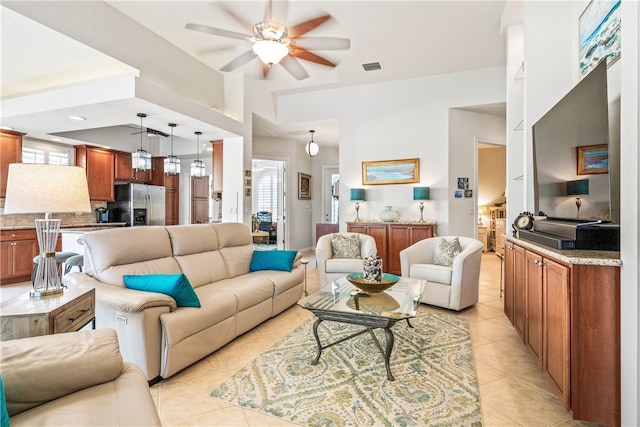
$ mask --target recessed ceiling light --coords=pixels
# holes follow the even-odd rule
[[[57,137],[55,137],[51,139],[52,141],[57,142],[63,142],[64,140],[64,139]]]
[[[14,130],[14,128],[7,126],[0,126],[0,129],[7,130]]]
[[[82,121],[86,120],[86,118],[85,117],[72,115],[73,116],[69,116],[67,117],[73,120]]]

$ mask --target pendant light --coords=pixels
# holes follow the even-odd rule
[[[174,176],[180,174],[180,162],[173,152],[174,129],[177,125],[174,123],[170,123],[167,125],[171,127],[171,154],[164,159],[164,172],[168,175],[172,175]]]
[[[191,164],[191,176],[198,179],[204,177],[204,173],[205,169],[203,162],[199,158],[199,154],[200,150],[199,145],[199,136],[203,133],[196,130],[195,134],[197,137],[197,141],[196,152],[197,158]]]
[[[306,145],[305,150],[309,157],[313,157],[318,154],[319,150],[319,145],[314,142],[313,137],[315,130],[309,130],[310,134],[311,134],[311,138],[310,142]]]
[[[143,113],[137,113],[137,116],[140,117],[140,148],[136,152],[132,154],[132,166],[135,171],[143,172],[151,169],[151,155],[147,153],[147,151],[142,148],[143,138],[143,133],[144,133],[142,121],[147,115]]]

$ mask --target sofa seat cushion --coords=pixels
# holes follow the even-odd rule
[[[11,422],[11,427],[52,425],[65,426],[161,426],[156,407],[150,394],[146,379],[138,367],[133,364],[125,363],[120,376],[113,381],[90,387],[46,403],[12,417]],[[85,358],[84,362],[78,366],[93,364],[100,361],[93,358]]]
[[[234,316],[236,312],[237,303],[235,294],[218,288],[214,285],[200,287],[195,290],[201,303],[201,308],[181,307],[169,313],[164,313],[160,315],[160,319],[164,327],[165,337],[169,345],[172,346],[181,341],[229,318]]]
[[[273,298],[274,290],[273,281],[267,277],[249,274],[235,277],[231,279],[222,280],[211,285],[217,289],[233,293],[236,297],[236,312],[239,312]]]
[[[335,259],[330,259],[325,262],[325,271],[328,273],[342,273],[363,272],[364,267],[363,259],[361,259],[333,258]]]
[[[273,282],[273,296],[274,298],[295,287],[304,281],[304,268],[296,268],[291,273],[282,271],[273,271],[269,270],[250,273],[251,276],[258,276],[266,278]]]
[[[0,353],[2,357],[0,366],[6,393],[7,408],[10,416],[91,386],[112,381],[120,375],[122,368],[122,358],[116,333],[113,329],[100,329],[96,330],[33,337],[0,342]],[[55,371],[57,380],[52,382],[42,381]]]
[[[410,268],[410,278],[423,279],[429,282],[436,282],[448,285],[451,285],[452,274],[453,270],[451,267],[433,264],[413,264]]]

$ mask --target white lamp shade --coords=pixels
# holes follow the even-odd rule
[[[311,157],[313,157],[319,153],[319,147],[317,143],[313,142],[309,142],[306,146],[305,149],[306,153]]]
[[[290,52],[287,46],[277,41],[271,40],[263,40],[255,42],[253,46],[253,50],[260,58],[264,63],[269,65],[278,63],[283,58]]]
[[[86,172],[83,168],[75,166],[49,165],[38,164],[14,163],[9,165],[4,214],[44,213],[61,212],[91,212]]]

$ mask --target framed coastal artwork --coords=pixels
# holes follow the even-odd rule
[[[607,67],[620,58],[621,50],[621,13],[620,8],[621,0],[592,0],[587,6],[579,18],[579,51],[580,73],[582,78],[600,62],[606,58]]]
[[[419,158],[414,158],[410,159],[377,161],[362,162],[362,181],[363,185],[394,184],[401,184],[416,183],[420,182]]]
[[[603,144],[601,145],[581,146],[577,147],[577,175],[608,173],[608,144]]]

